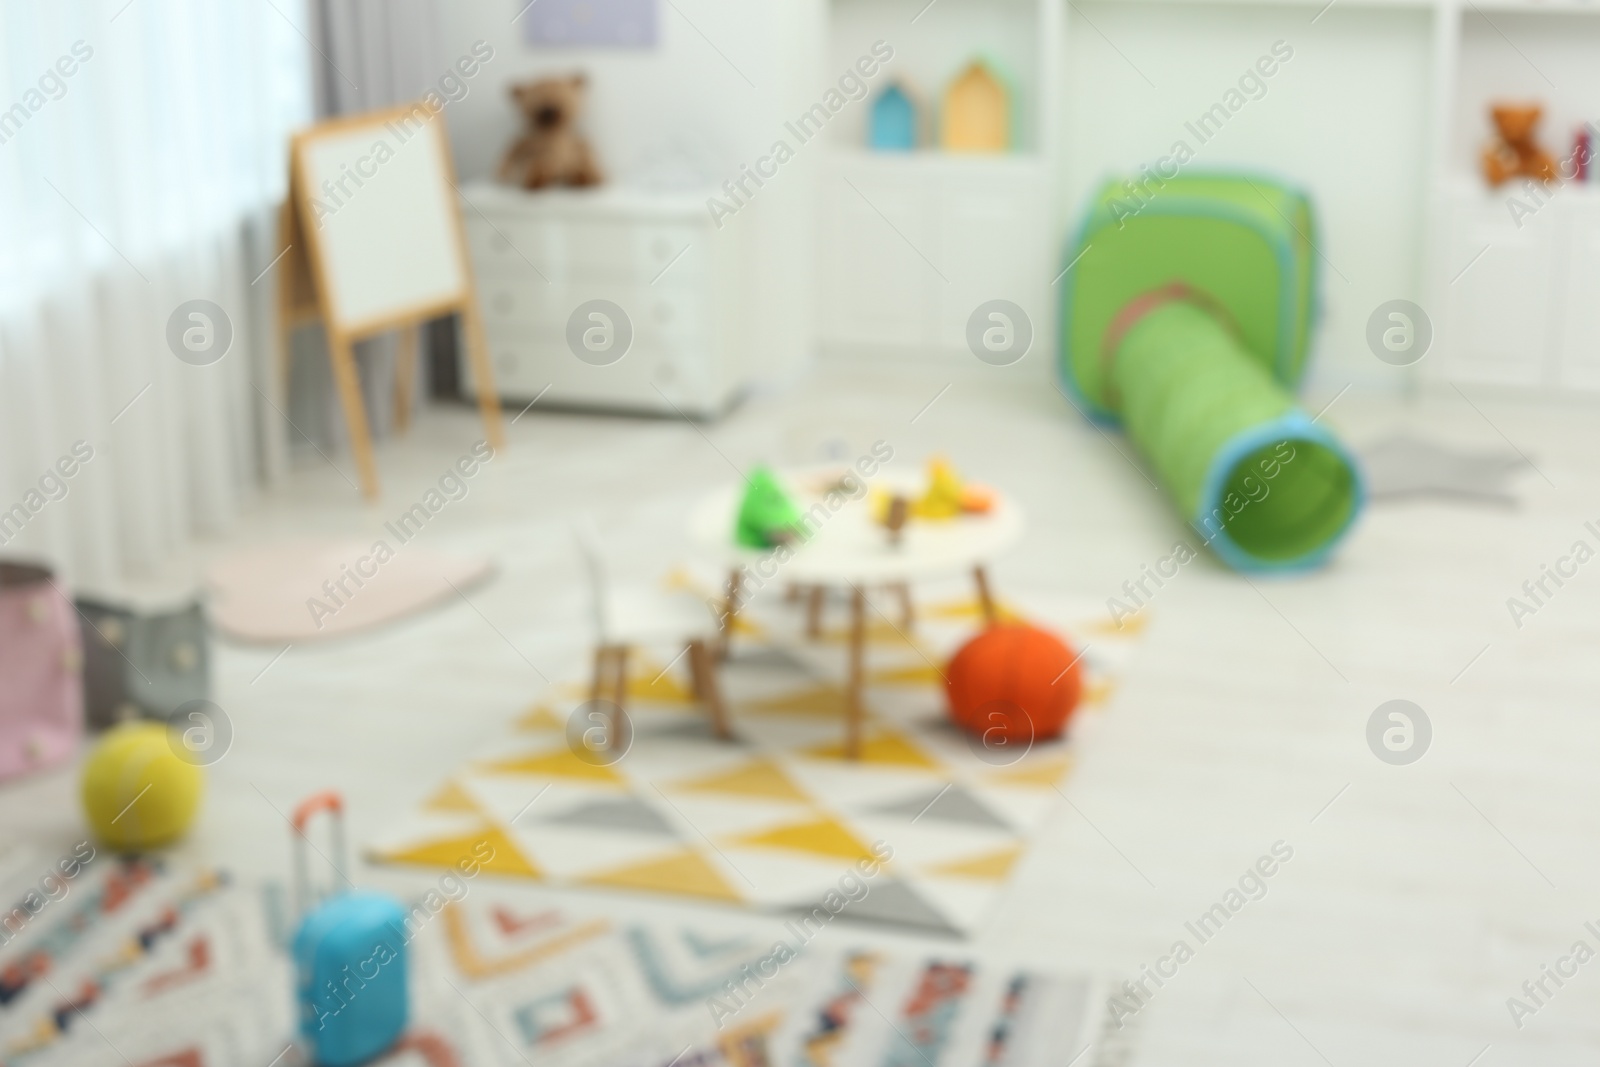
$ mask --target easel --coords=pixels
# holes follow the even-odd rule
[[[352,324],[340,321],[331,289],[330,272],[316,226],[305,223],[315,218],[306,190],[312,187],[307,171],[305,146],[316,138],[367,127],[386,128],[389,123],[414,117],[418,105],[330,120],[295,134],[291,143],[289,192],[279,214],[278,251],[282,261],[278,287],[280,378],[286,395],[292,360],[292,338],[295,328],[315,320],[323,324],[333,374],[364,494],[370,501],[379,497],[380,485],[353,346],[356,341],[399,330],[394,404],[397,428],[408,428],[414,381],[418,328],[427,321],[452,313],[460,315],[476,382],[486,438],[495,451],[504,447],[503,423],[465,238],[455,202],[447,203],[464,281],[461,291]],[[442,115],[433,114],[429,122],[441,124],[437,134],[442,173],[452,189],[456,186],[451,160],[443,146]]]

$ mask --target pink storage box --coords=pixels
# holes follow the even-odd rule
[[[79,629],[72,606],[51,581],[49,570],[39,566],[0,562],[0,781],[61,763],[74,754],[82,734],[83,701],[81,675],[82,656]]]

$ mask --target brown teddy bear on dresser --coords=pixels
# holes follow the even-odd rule
[[[586,76],[581,73],[562,78],[546,78],[513,85],[510,94],[525,117],[526,129],[508,149],[497,172],[500,181],[531,189],[555,185],[592,186],[602,182],[602,173],[587,141],[576,128],[586,83]]]
[[[1482,165],[1485,177],[1491,186],[1499,186],[1513,177],[1524,176],[1548,183],[1557,179],[1557,166],[1554,158],[1536,143],[1534,132],[1543,113],[1540,105],[1497,104],[1491,108],[1491,116],[1499,139],[1483,150]]]

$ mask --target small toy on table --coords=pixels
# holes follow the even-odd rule
[[[757,549],[772,548],[795,541],[802,532],[802,511],[771,469],[764,465],[757,465],[746,478],[747,487],[737,514],[734,534],[737,545]]]
[[[947,521],[967,514],[986,514],[994,508],[994,492],[986,487],[964,481],[951,463],[941,455],[928,460],[928,487],[921,496],[908,502],[909,518],[927,521]],[[874,502],[874,513],[880,523],[889,526],[895,497],[889,490],[877,490]]]

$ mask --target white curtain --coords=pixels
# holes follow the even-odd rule
[[[0,5],[0,555],[44,557],[76,586],[106,586],[162,566],[198,532],[224,528],[281,453],[280,425],[262,394],[275,393],[271,278],[257,279],[275,255],[275,209],[285,190],[287,134],[312,118],[310,19],[305,0],[53,0]],[[179,305],[194,298],[212,300],[232,322],[232,347],[215,363],[198,367],[180,360],[167,345],[168,319]]]

